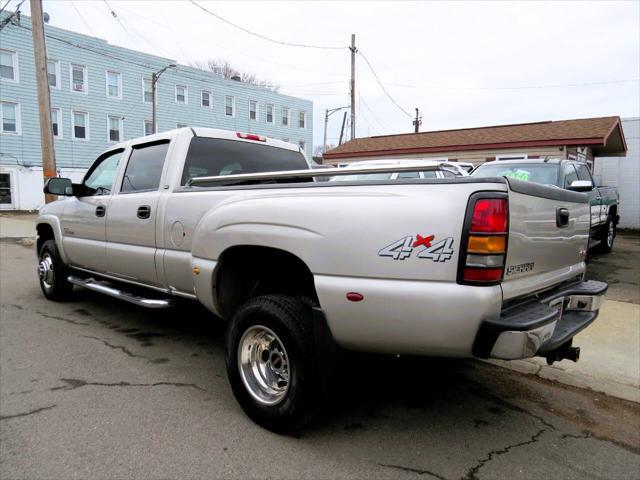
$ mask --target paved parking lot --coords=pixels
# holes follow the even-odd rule
[[[168,311],[147,311],[85,291],[77,291],[74,302],[58,304],[45,301],[38,288],[33,250],[12,240],[0,241],[0,476],[5,479],[138,478],[427,478],[446,479],[503,478],[637,478],[640,470],[640,408],[637,404],[519,374],[475,361],[422,360],[356,356],[345,361],[335,375],[335,405],[323,420],[294,436],[277,436],[256,426],[241,412],[227,384],[223,352],[224,325],[194,304]]]

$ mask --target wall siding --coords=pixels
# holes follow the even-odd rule
[[[62,138],[55,138],[57,168],[87,168],[100,153],[109,146],[107,129],[108,115],[123,116],[123,140],[139,137],[144,134],[144,120],[151,120],[151,104],[143,102],[142,78],[175,61],[111,45],[103,40],[47,25],[45,33],[59,38],[46,37],[48,58],[60,61],[60,88],[51,88],[51,106],[61,110]],[[311,101],[280,94],[264,88],[224,79],[217,75],[179,64],[178,69],[168,69],[158,81],[158,131],[170,130],[181,124],[251,132],[279,139],[288,138],[293,144],[304,140],[307,157],[311,157],[313,149],[313,106]],[[0,48],[18,52],[19,83],[1,82],[0,87],[0,100],[19,102],[21,111],[21,135],[0,135],[0,165],[41,166],[39,122],[31,25],[29,17],[21,16],[20,26],[9,24],[0,33]],[[88,72],[88,94],[71,92],[69,63],[86,64]],[[90,141],[72,140],[72,110],[89,112]],[[107,98],[105,74],[108,69],[122,74],[122,99]],[[175,84],[188,86],[188,105],[175,103]],[[224,95],[235,96],[235,117],[227,117],[224,111]],[[275,105],[275,124],[266,124],[265,106],[268,102]],[[211,91],[213,96],[212,108],[201,107],[201,90]],[[257,100],[259,107],[258,121],[249,120],[249,100]],[[291,126],[286,127],[281,124],[282,106],[290,109]],[[303,129],[298,127],[298,114],[301,110],[307,112],[307,126]],[[69,44],[69,43],[101,52],[101,55]]]

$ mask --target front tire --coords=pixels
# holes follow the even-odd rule
[[[279,433],[287,433],[300,428],[314,419],[321,403],[322,391],[311,316],[311,308],[297,299],[283,295],[267,295],[251,299],[241,306],[234,315],[228,329],[226,339],[226,361],[228,377],[234,394],[246,414],[256,423],[269,430]]]
[[[47,240],[42,246],[39,253],[38,273],[40,286],[46,298],[53,301],[62,301],[68,299],[72,291],[73,285],[67,281],[68,273],[68,269],[60,257],[56,244],[54,240]]]
[[[600,239],[600,243],[597,248],[597,251],[601,253],[609,253],[612,251],[615,238],[616,234],[616,224],[611,214],[609,214],[604,228],[601,234]]]

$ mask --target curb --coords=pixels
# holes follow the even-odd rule
[[[548,380],[579,388],[586,389],[606,394],[610,396],[618,398],[636,403],[640,403],[640,390],[638,387],[604,378],[599,378],[576,372],[568,372],[556,367],[542,365],[526,360],[515,360],[509,361],[492,359],[482,361],[503,368],[518,372],[523,374],[532,375]]]

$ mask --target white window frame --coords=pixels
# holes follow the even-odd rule
[[[175,103],[179,104],[188,105],[188,87],[185,85],[175,85],[174,90],[175,93],[174,97]],[[184,91],[184,102],[179,102],[178,99],[178,88],[182,88]]]
[[[235,96],[231,95],[225,95],[224,104],[224,115],[228,117],[235,118],[236,113],[235,104]],[[231,102],[232,114],[228,115],[226,111],[227,107],[227,99],[228,99],[231,98]]]
[[[152,101],[148,102],[145,100],[145,82],[147,79],[150,83],[150,91],[153,97],[153,92],[152,79],[147,77],[142,77],[141,81],[142,83],[142,103],[151,105],[153,103],[153,99],[152,97]],[[157,88],[156,90],[156,100],[157,98]]]
[[[86,65],[70,63],[69,66],[69,73],[70,91],[74,93],[79,93],[87,95],[89,90],[88,79],[88,68]],[[73,66],[77,67],[81,67],[83,71],[83,91],[81,92],[73,89]]]
[[[21,112],[20,103],[15,101],[7,100],[2,100],[0,103],[0,135],[17,136],[21,136]],[[15,105],[16,119],[16,132],[3,131],[3,127],[4,122],[3,119],[3,109],[1,108],[2,104],[10,104]]]
[[[256,100],[249,100],[249,109],[248,113],[249,119],[251,121],[259,122],[259,102]],[[255,103],[255,117],[253,120],[251,117],[251,102]]]
[[[275,124],[275,108],[274,104],[266,104],[265,109],[265,122],[269,124]],[[272,119],[270,122],[268,119],[268,111],[270,107],[272,109],[272,113],[271,115]]]
[[[116,99],[122,100],[122,83],[123,85],[122,73],[114,70],[105,70],[105,93],[107,98]],[[117,75],[117,80],[118,96],[113,96],[109,94],[109,74],[111,73]]]
[[[59,121],[57,122],[58,128],[58,135],[54,135],[54,138],[63,138],[62,119],[62,112],[60,107],[52,107],[51,109],[52,113],[53,111],[57,112],[56,115],[56,119]],[[54,123],[52,117],[52,124]]]
[[[61,72],[60,61],[48,58],[47,61],[47,65],[48,67],[48,62],[53,62],[55,65],[55,67],[56,85],[54,86],[49,85],[50,89],[51,88],[61,89]],[[48,83],[48,69],[47,71],[47,85]]]
[[[527,160],[529,155],[525,154],[514,153],[512,154],[508,154],[496,155],[496,161],[501,160]]]
[[[78,110],[71,110],[71,137],[73,141],[90,142],[90,115],[88,111]],[[85,124],[86,138],[79,138],[75,136],[75,113],[84,114],[86,119]]]
[[[291,109],[288,107],[283,107],[285,106],[281,107],[281,122],[282,126],[286,128],[290,128],[291,126]],[[285,117],[284,113],[286,112],[287,124],[285,125],[283,121],[282,121]]]
[[[147,134],[146,131],[146,124],[147,122],[151,124],[153,123],[152,120],[148,120],[144,119],[143,122],[143,136],[148,136],[153,135],[158,132],[157,131],[150,134]],[[157,129],[157,123],[156,125],[156,131]],[[152,126],[153,128],[153,125]]]
[[[0,51],[6,52],[11,54],[12,58],[13,65],[14,71],[14,79],[0,78],[1,81],[6,82],[15,83],[19,83],[19,64],[18,53],[15,51],[7,49],[0,49]]]
[[[213,95],[211,91],[210,90],[202,89],[201,92],[200,99],[201,107],[203,108],[212,109],[213,107]],[[209,106],[206,106],[202,104],[202,94],[207,93],[209,97]]]
[[[121,115],[111,114],[107,114],[107,142],[112,144],[116,144],[124,141],[124,117]],[[115,118],[119,120],[119,140],[115,141],[110,139],[110,122],[111,118]]]
[[[307,112],[305,111],[299,111],[298,123],[298,127],[301,129],[307,129]],[[300,114],[302,114],[303,124],[303,126],[300,126]]]

